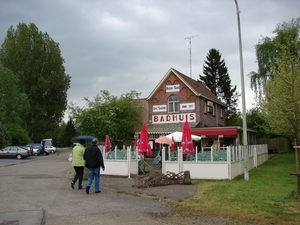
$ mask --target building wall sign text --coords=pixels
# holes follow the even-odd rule
[[[187,113],[185,114],[177,114],[159,115],[153,115],[152,118],[152,123],[155,124],[168,123],[185,122],[185,121],[192,122],[196,122],[196,113]]]
[[[195,108],[195,103],[183,103],[185,104],[180,104],[180,110],[194,110]]]
[[[174,85],[166,85],[166,92],[179,92],[180,90],[180,85],[178,84]]]
[[[154,105],[153,108],[153,112],[166,112],[167,110],[167,105]]]

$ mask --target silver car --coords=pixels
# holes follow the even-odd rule
[[[29,157],[31,155],[30,150],[25,149],[18,146],[8,146],[0,150],[0,158],[14,158],[21,159]]]
[[[49,153],[53,153],[57,151],[55,147],[51,146],[45,146],[45,152]]]

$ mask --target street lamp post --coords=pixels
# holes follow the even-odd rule
[[[249,180],[248,165],[248,150],[247,131],[246,112],[245,99],[245,95],[244,76],[243,62],[242,45],[241,33],[240,20],[240,15],[239,17],[240,12],[237,0],[234,0],[235,2],[237,14],[238,29],[239,43],[240,66],[241,80],[242,101],[242,108],[243,128],[243,136],[244,156],[244,178],[247,182]]]

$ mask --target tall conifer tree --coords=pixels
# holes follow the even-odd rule
[[[205,62],[206,65],[203,66],[203,75],[199,75],[200,79],[210,90],[213,93],[226,105],[226,113],[227,125],[236,125],[231,123],[232,119],[239,114],[237,108],[239,93],[236,91],[237,87],[231,85],[231,80],[229,76],[228,71],[224,59],[221,59],[221,55],[218,50],[214,49],[209,49]]]

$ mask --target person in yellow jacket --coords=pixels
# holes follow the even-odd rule
[[[78,189],[83,189],[82,184],[83,177],[84,173],[85,159],[84,161],[85,144],[86,144],[84,139],[80,139],[78,144],[77,142],[76,146],[72,149],[72,165],[75,171],[75,174],[73,179],[71,183],[71,188],[74,189],[74,186],[77,180],[78,180]]]

